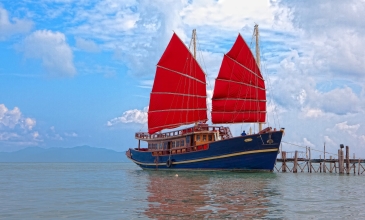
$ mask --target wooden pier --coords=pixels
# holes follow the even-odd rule
[[[349,148],[347,145],[345,151],[346,153],[345,158],[343,150],[344,146],[341,144],[337,154],[332,154],[338,157],[333,159],[331,155],[329,159],[326,159],[326,153],[331,154],[325,151],[325,145],[324,148],[324,156],[322,160],[321,155],[319,159],[311,159],[311,149],[306,147],[306,152],[298,151],[291,152],[281,151],[281,158],[277,158],[277,162],[275,165],[275,170],[278,172],[289,172],[296,173],[300,172],[317,173],[331,173],[348,174],[352,173],[355,175],[361,175],[365,173],[365,159],[355,159],[355,154],[352,160],[349,156]]]

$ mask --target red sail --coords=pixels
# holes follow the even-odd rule
[[[148,132],[152,134],[161,130],[175,128],[179,126],[207,120],[206,91],[206,85],[205,74],[189,50],[176,34],[174,33],[165,51],[157,65],[156,73],[151,95],[150,100],[148,116]]]
[[[216,80],[212,101],[212,123],[218,123],[265,122],[266,116],[266,96],[264,80],[253,56],[248,46],[240,34],[239,34],[231,50],[224,56],[218,76]]]

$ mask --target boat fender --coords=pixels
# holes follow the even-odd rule
[[[170,168],[172,164],[172,160],[170,159],[168,159],[166,163],[166,165],[169,169]]]

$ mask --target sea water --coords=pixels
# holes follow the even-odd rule
[[[0,163],[0,219],[227,219],[231,218],[236,219],[365,219],[365,176],[316,173],[243,173],[221,172],[184,172],[144,171],[132,163]]]

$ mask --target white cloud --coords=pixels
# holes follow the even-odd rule
[[[93,41],[92,40],[88,40],[78,37],[75,38],[76,42],[76,47],[82,50],[89,52],[99,52],[100,50],[99,46]]]
[[[31,129],[36,125],[36,121],[35,119],[27,118],[24,120],[25,127],[29,130],[33,130]]]
[[[78,137],[78,134],[74,132],[68,133],[67,132],[63,134],[66,136],[69,137]]]
[[[269,20],[273,21],[275,13],[274,9],[270,5],[269,1],[259,1],[251,2],[248,4],[245,2],[239,2],[232,0],[222,1],[206,0],[203,1],[194,1],[190,4],[186,5],[181,12],[181,14],[183,21],[191,26],[205,26],[218,27],[222,29],[234,30],[238,30],[247,25],[251,26],[254,22],[259,23],[265,23]]]
[[[303,56],[299,56],[298,52],[293,51],[280,63],[284,64],[277,69],[278,73],[277,75],[272,75],[272,87],[267,87],[274,91],[273,96],[276,103],[288,109],[306,112],[306,117],[316,117],[323,116],[328,113],[333,113],[339,115],[352,114],[360,112],[365,103],[350,87],[345,84],[338,88],[334,87],[327,91],[320,91],[317,87],[323,80],[323,78],[319,77],[315,69],[311,64],[306,62]],[[342,81],[351,85],[351,81]]]
[[[31,30],[33,26],[33,22],[28,20],[24,20],[16,18],[12,18],[10,22],[9,16],[7,10],[6,10],[0,6],[0,41],[6,39],[15,34],[22,34],[27,33]]]
[[[34,32],[30,35],[26,37],[22,45],[18,47],[24,54],[28,58],[32,58],[41,59],[43,67],[44,67],[49,75],[60,76],[72,76],[76,74],[76,70],[73,63],[73,54],[71,49],[69,45],[67,44],[65,34],[58,32],[54,32],[47,30],[39,30]]]
[[[0,142],[3,146],[10,145],[15,145],[19,146],[28,145],[36,145],[40,142],[39,135],[38,131],[30,131],[36,126],[36,120],[32,118],[28,118],[24,117],[19,108],[15,107],[10,111],[4,104],[0,104]]]
[[[344,114],[351,113],[355,113],[360,111],[360,106],[362,101],[357,97],[349,87],[342,88],[344,89],[337,88],[329,92],[325,93],[318,93],[317,96],[314,96],[312,102],[323,109],[323,110],[327,112],[331,112],[342,115]]]
[[[107,122],[107,126],[113,126],[120,123],[136,123],[143,124],[147,123],[147,119],[148,115],[147,113],[148,111],[148,107],[146,107],[142,110],[134,109],[133,110],[129,110],[124,112],[121,117],[119,117],[112,119]]]
[[[19,135],[13,132],[0,132],[0,141],[7,141],[17,139],[19,138]]]
[[[15,106],[13,110],[9,110],[4,104],[0,104],[0,130],[3,129],[13,129],[17,127],[15,126],[18,126],[23,129],[28,130],[32,130],[32,129],[36,124],[36,120],[31,118],[24,118],[19,108]]]
[[[297,1],[280,0],[277,4],[289,11],[291,16],[286,17],[292,21],[293,26],[302,34],[300,42],[304,52],[311,55],[316,68],[321,71],[320,75],[327,75],[339,77],[350,77],[354,79],[362,78],[362,72],[365,66],[364,60],[365,56],[363,50],[365,43],[362,39],[365,31],[362,21],[364,19],[365,9],[363,1],[350,0],[345,2],[341,1],[334,2],[330,0],[318,1],[312,0],[303,2]]]
[[[0,104],[0,125],[5,126],[3,127],[13,128],[18,124],[20,124],[21,114],[21,113],[18,107],[14,107],[14,109],[12,110],[8,110],[4,104]]]
[[[336,145],[335,141],[334,141],[328,136],[324,136],[324,140],[326,144],[332,145]]]
[[[37,132],[33,132],[32,135],[34,139],[37,139],[39,137],[39,133]]]
[[[309,147],[313,147],[316,146],[307,139],[308,138],[303,138],[303,141],[304,145]]]
[[[56,132],[56,130],[54,126],[51,126],[50,129],[51,132],[48,132],[46,135],[46,137],[50,139],[59,141],[63,141],[64,139],[60,134]]]
[[[303,108],[302,111],[304,113],[304,117],[312,118],[316,118],[324,116],[324,111],[323,113],[321,109],[319,109]]]
[[[362,136],[359,136],[360,141],[361,140],[363,146],[365,143],[365,135],[360,135]]]
[[[152,89],[153,84],[153,80],[142,80],[140,83],[140,85],[138,87],[150,89]]]
[[[348,125],[348,122],[347,121],[343,121],[345,122],[335,124],[334,128],[344,132],[348,132],[347,133],[354,136],[357,130],[359,129],[360,125],[361,124]]]
[[[302,89],[299,94],[296,98],[299,102],[302,106],[303,105],[307,97],[306,91],[303,89]]]

